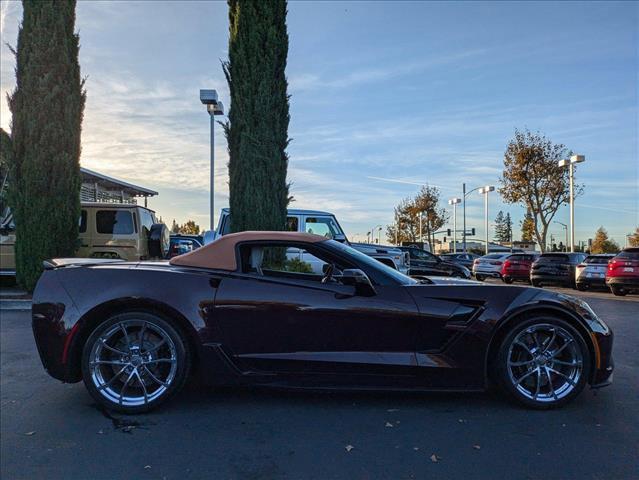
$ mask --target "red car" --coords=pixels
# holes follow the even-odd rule
[[[606,272],[606,284],[610,289],[614,295],[622,296],[632,291],[639,291],[639,247],[634,247],[625,249],[612,259],[608,264],[608,268]]]
[[[538,254],[532,253],[513,254],[506,258],[502,265],[501,274],[502,279],[505,283],[510,284],[517,280],[525,281],[525,282],[530,283],[530,270],[533,262],[538,258]]]

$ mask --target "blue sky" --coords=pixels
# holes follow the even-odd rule
[[[296,208],[320,208],[334,212],[351,237],[364,235],[373,225],[393,223],[393,205],[426,183],[441,187],[443,200],[460,195],[462,181],[470,187],[498,183],[505,147],[516,127],[537,130],[588,158],[577,174],[587,188],[576,204],[576,239],[590,238],[601,224],[619,243],[639,222],[638,91],[639,3],[519,2],[290,2],[288,21],[290,45],[287,73],[291,92],[290,159],[289,175]],[[228,23],[226,2],[105,2],[78,2],[77,23],[81,41],[81,69],[88,79],[81,165],[161,192],[149,204],[167,221],[193,219],[208,226],[208,117],[198,99],[199,88],[216,88],[228,107],[228,92],[219,61],[227,57]],[[2,0],[1,93],[14,88],[14,61],[4,42],[15,45],[21,10],[20,3]],[[216,207],[228,206],[227,153],[220,127],[216,137]],[[467,204],[468,223],[483,235],[483,201],[473,193]],[[500,208],[511,213],[517,224],[523,213],[522,207],[505,205],[495,194],[490,198],[491,220]],[[10,116],[3,97],[0,124],[8,129]],[[568,224],[568,207],[564,207],[555,218]],[[550,232],[563,240],[563,228],[555,223]]]

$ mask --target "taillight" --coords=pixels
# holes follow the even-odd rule
[[[474,266],[475,265],[479,263],[479,259],[475,259],[473,262]]]
[[[507,260],[507,262],[506,260],[503,264],[503,267],[506,268],[510,266],[511,264],[511,262]]]
[[[584,268],[588,265],[582,263],[580,264],[579,265],[578,263],[577,268]]]

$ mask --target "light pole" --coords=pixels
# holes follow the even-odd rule
[[[559,167],[569,167],[570,201],[570,252],[574,252],[574,245],[575,241],[574,230],[574,165],[585,161],[585,155],[573,155],[569,159],[565,159],[558,162]]]
[[[214,164],[214,133],[215,115],[224,115],[224,111],[222,102],[218,100],[218,96],[216,90],[212,90],[200,89],[200,99],[202,104],[206,105],[210,118],[210,230],[214,231],[215,214],[214,209],[214,183],[215,179]]]
[[[377,225],[371,229],[371,239],[370,243],[372,244],[375,242],[374,237],[374,233],[377,228],[379,228],[381,231],[381,225]],[[378,240],[378,245],[379,243],[379,238]]]
[[[486,256],[489,252],[489,243],[488,220],[488,193],[495,190],[495,186],[485,186],[480,188],[479,189],[479,193],[484,195],[485,213],[485,250]]]
[[[383,228],[381,224],[378,229],[378,245],[381,244],[381,232]]]
[[[565,230],[565,246],[567,252],[568,246],[568,227],[567,225],[563,223],[558,221],[554,221],[554,223],[556,223],[562,225]]]
[[[456,205],[463,201],[459,198],[456,197],[449,200],[448,203],[453,206],[453,253],[456,253]],[[465,235],[465,230],[464,233]]]
[[[466,199],[469,194],[483,187],[478,187],[466,192],[466,185],[467,184],[463,183],[463,194],[462,198],[463,206],[463,233],[462,237],[463,239],[463,252],[466,253]]]

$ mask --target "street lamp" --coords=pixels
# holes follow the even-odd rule
[[[567,252],[568,244],[568,227],[567,225],[563,223],[558,221],[554,221],[554,223],[556,223],[562,225],[565,230],[565,242],[566,240],[565,246]]]
[[[557,165],[562,168],[567,166],[569,167],[570,197],[570,251],[574,253],[574,245],[575,241],[574,236],[574,165],[585,161],[585,155],[573,155],[568,159],[560,160]]]
[[[371,239],[370,243],[373,244],[374,242],[374,234],[375,230],[379,228],[380,232],[382,227],[381,225],[377,225],[371,229]],[[378,238],[378,244],[380,243],[379,240],[379,235]]]
[[[222,102],[218,100],[218,96],[216,90],[204,89],[200,89],[200,99],[202,104],[206,105],[210,118],[210,231],[214,230],[215,215],[214,208],[214,179],[215,175],[214,170],[214,133],[215,115],[224,115],[224,110]]]
[[[473,192],[478,190],[484,187],[478,187],[471,190],[467,192],[465,182],[462,186],[463,188],[462,204],[463,210],[463,232],[462,236],[463,248],[463,252],[466,253],[466,200],[467,196]]]
[[[495,186],[484,186],[479,189],[480,194],[484,195],[485,213],[485,250],[486,256],[489,252],[489,245],[488,222],[488,193],[495,190]]]
[[[456,253],[456,205],[460,203],[461,203],[462,199],[456,197],[449,200],[448,203],[453,206],[453,253]]]

